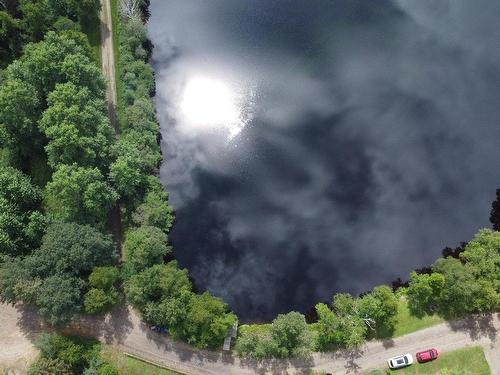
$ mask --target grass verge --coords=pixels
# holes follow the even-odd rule
[[[395,374],[408,375],[412,374],[429,375],[461,374],[466,375],[490,375],[491,373],[485,358],[483,349],[480,347],[472,347],[441,354],[436,361],[420,364],[416,363],[406,368],[394,371],[388,369],[384,370],[376,370],[364,374],[368,375],[376,375]]]
[[[394,332],[386,333],[382,332],[379,336],[383,338],[396,337],[411,333],[420,330],[443,322],[443,319],[436,315],[431,316],[427,316],[423,318],[418,318],[411,315],[408,307],[408,303],[405,298],[401,298],[399,302],[398,311],[396,318],[397,323],[396,323]]]
[[[102,353],[102,358],[117,368],[120,375],[179,375],[179,373],[159,367],[127,356],[120,351],[110,346],[103,346]]]
[[[82,17],[80,21],[81,27],[82,32],[86,34],[88,38],[90,45],[92,49],[95,61],[101,66],[102,61],[101,52],[101,43],[100,20],[98,15],[94,15],[96,16]]]

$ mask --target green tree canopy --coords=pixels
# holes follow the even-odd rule
[[[119,270],[115,267],[108,266],[106,267],[95,267],[90,275],[88,280],[91,288],[84,296],[84,301],[85,311],[88,313],[98,313],[106,310],[118,301],[118,292],[115,286],[119,280]]]
[[[65,275],[61,276],[56,274],[43,280],[38,292],[36,303],[39,309],[39,313],[53,324],[57,326],[61,326],[69,322],[74,316],[80,312],[82,308],[81,301],[81,290],[83,286],[82,280],[77,278]]]
[[[379,332],[383,330],[390,332],[394,330],[395,320],[394,320],[398,310],[398,301],[392,290],[387,286],[384,285],[375,287],[371,293],[369,293],[358,300],[358,314],[370,328]]]
[[[92,95],[91,99],[94,100],[96,96],[102,99],[104,96],[106,85],[105,81],[100,68],[95,62],[86,55],[80,53],[76,53],[67,56],[64,60],[62,66],[62,71],[67,81],[72,83],[78,87],[84,87],[88,89]]]
[[[41,236],[43,233],[45,225],[45,220],[42,214],[38,211],[41,203],[41,193],[40,189],[33,185],[28,177],[13,168],[8,167],[0,168],[0,254],[19,255],[25,254],[39,245]]]
[[[46,185],[45,200],[48,213],[58,219],[83,223],[102,223],[105,219],[108,212],[118,198],[117,194],[106,181],[104,177],[97,168],[85,168],[74,165],[61,165],[52,176],[52,181]]]
[[[132,105],[137,98],[149,98],[154,91],[155,85],[154,80],[153,71],[150,65],[140,60],[136,60],[124,66],[124,73],[123,78],[125,95],[125,100],[128,105]]]
[[[138,228],[129,230],[126,235],[126,239],[124,243],[124,247],[127,257],[126,261],[132,268],[136,272],[143,270],[158,263],[161,263],[164,256],[171,252],[171,248],[167,244],[167,237],[160,228],[149,226],[142,226]]]
[[[108,290],[117,284],[119,280],[119,271],[116,267],[108,266],[102,266],[100,267],[95,267],[90,275],[88,280],[91,287],[100,289],[104,290]]]
[[[79,87],[72,83],[57,84],[54,91],[48,95],[48,107],[45,111],[39,123],[41,129],[50,141],[46,147],[49,165],[56,169],[59,164],[68,164],[77,163],[82,166],[91,166],[104,167],[108,163],[109,151],[112,138],[112,130],[106,114],[106,107],[104,101],[96,98],[87,87]]]
[[[116,156],[116,161],[110,166],[110,177],[121,196],[129,197],[133,199],[138,196],[142,197],[148,185],[148,176],[157,166],[161,159],[161,157],[155,134],[131,131],[125,134],[117,143],[114,148],[114,153]]]
[[[331,309],[324,303],[320,303],[315,306],[316,311],[318,315],[318,320],[316,324],[317,330],[317,334],[315,337],[316,346],[318,350],[323,351],[330,349],[336,341],[336,334],[335,330],[337,317]]]
[[[86,36],[80,33],[71,31],[56,32],[50,31],[45,36],[43,41],[36,43],[31,43],[25,46],[24,53],[21,58],[13,62],[7,69],[8,77],[30,83],[35,89],[38,95],[38,99],[42,104],[42,108],[45,99],[50,92],[54,90],[56,83],[68,82],[67,72],[62,68],[65,60],[75,54],[83,55],[91,58],[92,54],[91,49]]]
[[[22,14],[21,24],[25,34],[26,34],[28,41],[35,42],[40,41],[50,27],[54,19],[48,3],[43,0],[38,1],[28,0],[19,0],[19,9]]]
[[[125,287],[129,301],[137,308],[141,311],[151,302],[160,302],[163,298],[170,297],[177,297],[181,295],[182,290],[191,290],[191,284],[188,278],[187,270],[178,268],[177,263],[175,261],[165,264],[161,264],[155,265],[133,276],[126,282]]]
[[[278,351],[280,357],[289,357],[302,356],[309,353],[311,346],[311,339],[310,334],[304,315],[297,312],[290,312],[290,313],[278,315],[273,321],[271,327],[271,336],[273,340],[277,345]]]
[[[117,302],[118,298],[118,294],[117,290],[113,287],[106,291],[101,289],[92,288],[85,294],[84,298],[84,302],[85,312],[90,314],[94,314],[106,311],[113,305]]]
[[[101,4],[99,0],[45,0],[49,6],[53,15],[58,16],[65,16],[70,18],[76,20],[82,17],[88,17],[97,15],[101,8]]]
[[[14,59],[20,53],[21,47],[21,26],[18,20],[14,18],[8,13],[4,11],[0,11],[0,68],[3,68],[6,64]]]
[[[358,301],[354,299],[351,295],[344,293],[335,294],[332,305],[333,310],[337,316],[337,319],[335,327],[335,336],[334,343],[336,346],[349,348],[359,346],[364,342],[367,332],[367,327],[364,320],[359,316],[358,305]]]
[[[248,357],[256,359],[274,358],[279,357],[281,358],[307,356],[310,352],[312,348],[311,335],[304,316],[296,312],[289,312],[291,313],[278,315],[272,322],[270,332],[266,333],[249,332],[245,331],[241,333],[235,348],[239,355],[243,357]],[[319,304],[318,309],[323,312],[323,306],[329,311],[331,312],[326,305]]]
[[[485,280],[476,279],[472,271],[469,267],[465,267],[458,259],[451,258],[439,259],[432,267],[434,272],[443,275],[445,282],[438,299],[438,313],[446,318],[454,318],[467,313],[478,312],[486,312],[495,308],[499,302],[493,286]]]
[[[77,276],[87,276],[96,266],[103,266],[111,264],[116,258],[116,251],[113,243],[109,235],[104,235],[90,226],[71,223],[64,223],[56,222],[48,227],[45,235],[44,235],[40,249],[35,250],[31,256],[26,259],[30,265],[32,274],[42,277],[46,277],[55,273],[65,273]]]
[[[485,280],[491,283],[495,288],[498,293],[500,293],[500,232],[487,229],[483,229],[467,244],[461,257],[466,263],[465,265],[476,278]]]
[[[133,215],[133,220],[136,225],[141,225],[154,226],[159,228],[166,234],[169,232],[174,220],[173,208],[168,204],[168,193],[162,190],[155,190],[147,193],[143,203],[139,205]]]
[[[41,136],[38,130],[37,121],[40,115],[40,104],[36,94],[35,88],[30,84],[24,81],[17,79],[10,79],[1,85],[0,90],[0,145],[4,147],[8,147],[21,156],[28,156],[35,150],[40,149],[41,145]]]
[[[437,312],[439,307],[441,290],[444,288],[445,282],[443,275],[436,273],[429,275],[425,274],[419,275],[413,271],[410,275],[410,282],[407,293],[409,310],[414,315],[418,317],[422,317],[427,314],[431,315]]]
[[[35,342],[35,346],[40,350],[40,357],[48,359],[57,359],[63,362],[71,370],[71,374],[86,374],[86,369],[94,367],[99,368],[105,363],[100,357],[101,345],[96,340],[79,338],[81,337],[65,336],[53,334],[42,333]]]
[[[131,105],[126,108],[126,116],[128,124],[127,130],[132,129],[143,132],[148,132],[152,134],[158,134],[158,126],[155,115],[156,114],[154,105],[153,101],[149,98],[138,98]]]
[[[171,328],[171,333],[175,334],[178,331],[182,332],[182,328],[187,316],[189,306],[192,296],[192,292],[187,289],[181,291],[179,296],[168,297],[167,296],[158,303],[153,302],[146,305],[143,313],[146,321],[151,322],[159,326]]]
[[[27,375],[74,375],[70,368],[63,360],[55,358],[56,359],[40,357],[31,365],[28,371]]]
[[[220,299],[213,296],[210,293],[206,292],[200,295],[192,294],[190,301],[186,317],[180,329],[173,327],[169,330],[174,337],[181,338],[187,342],[199,348],[208,348],[213,349],[221,347],[225,337],[236,320],[236,316],[232,313],[227,312],[227,305]]]

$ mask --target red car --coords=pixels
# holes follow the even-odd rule
[[[437,359],[439,354],[438,353],[437,349],[433,348],[427,350],[416,353],[416,358],[419,363],[423,363],[431,361]]]

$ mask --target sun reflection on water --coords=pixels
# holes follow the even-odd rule
[[[229,141],[240,133],[248,121],[248,116],[244,108],[248,97],[232,85],[220,79],[202,76],[193,76],[187,80],[182,92],[179,105],[180,113],[180,120],[183,126],[188,127],[188,130],[197,133],[203,132],[222,131],[227,134]]]

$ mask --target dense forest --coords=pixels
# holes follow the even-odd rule
[[[125,299],[140,312],[147,323],[168,328],[169,335],[200,348],[218,349],[236,318],[222,301],[209,293],[195,294],[186,269],[180,269],[172,256],[167,236],[175,218],[166,193],[157,176],[161,156],[154,101],[155,81],[149,61],[152,47],[146,34],[147,1],[137,2],[138,7],[123,7],[117,26],[118,110],[119,130],[111,125],[105,98],[106,86],[93,40],[98,24],[99,0],[0,0],[0,301],[13,304],[20,303],[36,306],[41,316],[56,327],[62,327],[80,314],[99,314],[107,312]],[[308,324],[303,314],[295,312],[279,315],[266,333],[243,332],[235,348],[241,356],[256,358],[302,356],[314,350],[322,351],[359,346],[366,340],[394,330],[399,297],[407,298],[411,313],[417,316],[437,314],[447,319],[473,313],[484,313],[499,309],[500,300],[500,190],[490,215],[494,230],[484,229],[458,251],[449,251],[428,269],[411,273],[408,285],[396,291],[388,286],[379,286],[357,298],[345,293],[336,294],[330,303],[316,304],[314,324]],[[38,344],[42,354],[36,367],[58,369],[56,373],[81,373],[84,369],[107,368],[109,375],[114,372],[96,354],[96,344],[58,336],[42,336]],[[125,240],[112,236],[112,210],[119,211]],[[58,353],[74,350],[84,353],[74,363],[60,362]]]

